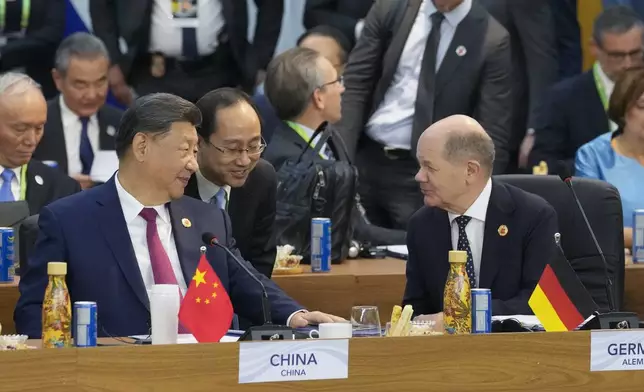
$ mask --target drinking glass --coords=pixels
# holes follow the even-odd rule
[[[353,337],[381,337],[382,333],[378,308],[375,306],[354,306],[351,311],[351,322],[353,329]]]

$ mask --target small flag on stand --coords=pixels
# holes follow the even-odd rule
[[[230,327],[233,316],[233,307],[229,297],[219,278],[209,263],[203,251],[197,269],[180,307],[179,318],[180,323],[191,332],[198,342],[202,343],[209,342],[218,342],[226,333]]]
[[[546,331],[570,331],[575,329],[594,313],[598,308],[591,296],[583,285],[560,248],[556,256],[547,264],[537,285],[529,300],[529,305],[543,326]]]

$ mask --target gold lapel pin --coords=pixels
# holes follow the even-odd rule
[[[499,235],[503,237],[507,235],[508,233],[508,227],[505,225],[501,225],[500,227],[499,225],[498,231]]]
[[[182,218],[181,223],[182,221],[183,226],[187,228],[190,228],[192,225],[191,221],[187,218]]]

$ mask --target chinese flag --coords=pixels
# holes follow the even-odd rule
[[[230,327],[233,316],[233,309],[230,299],[219,278],[214,271],[207,260],[205,254],[202,254],[196,271],[180,307],[179,316],[180,323],[191,332],[198,342],[218,342],[226,333]]]

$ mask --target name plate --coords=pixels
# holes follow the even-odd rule
[[[640,370],[644,370],[644,331],[623,330],[625,331],[591,331],[591,358],[590,365],[591,371],[609,371]]]
[[[348,351],[349,343],[347,338],[342,340],[299,340],[275,342],[246,342],[240,344],[239,361],[239,384],[250,383],[296,381],[313,380],[344,379],[348,378]]]

